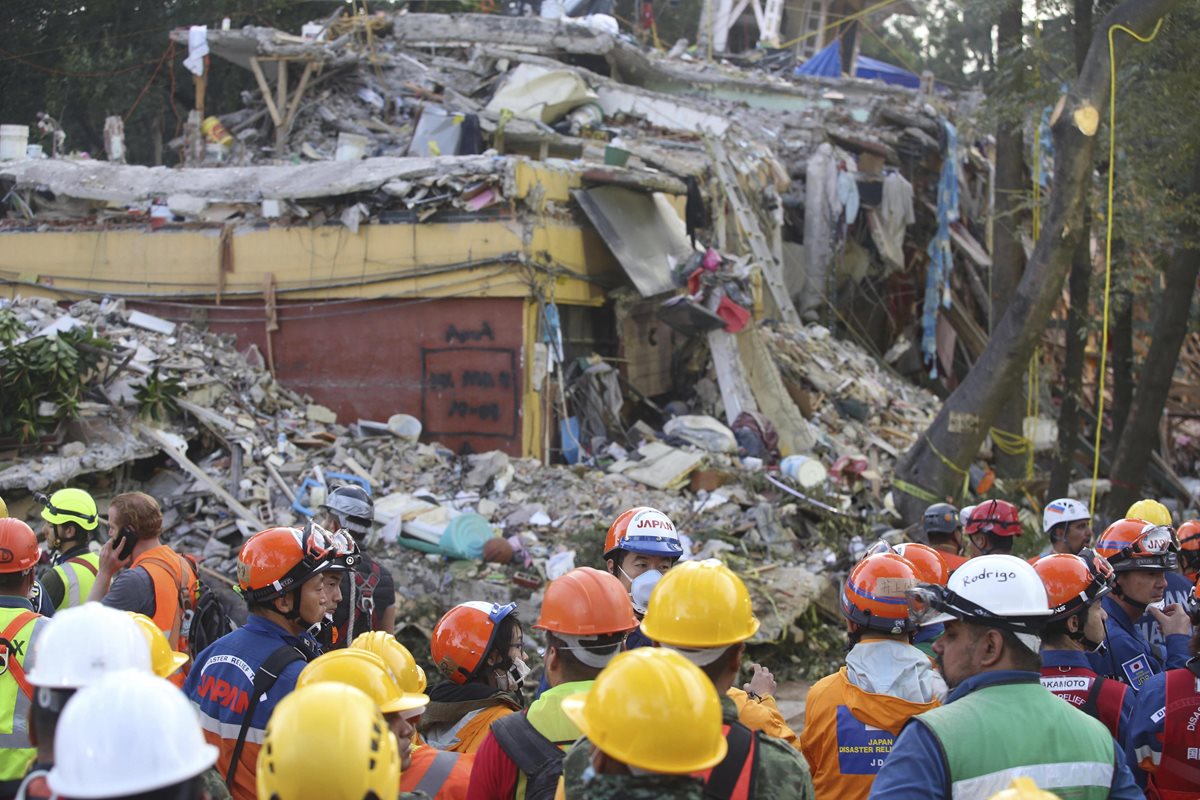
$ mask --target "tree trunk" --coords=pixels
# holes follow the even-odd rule
[[[1110,473],[1112,484],[1106,507],[1113,518],[1120,516],[1139,495],[1152,451],[1159,439],[1159,424],[1172,382],[1181,347],[1186,336],[1191,305],[1200,269],[1200,245],[1195,244],[1200,236],[1200,225],[1192,215],[1181,227],[1177,241],[1189,244],[1179,246],[1172,255],[1166,273],[1165,288],[1155,310],[1152,342],[1140,372],[1135,399],[1118,445]],[[1200,192],[1200,157],[1193,166],[1190,189],[1192,194]]]
[[[961,488],[964,474],[993,422],[1013,394],[1060,295],[1074,253],[1082,237],[1085,200],[1092,177],[1096,137],[1086,135],[1075,125],[1076,111],[1089,106],[1102,118],[1106,112],[1110,74],[1106,33],[1112,24],[1122,24],[1146,36],[1158,19],[1180,5],[1183,0],[1126,0],[1108,14],[1093,36],[1084,68],[1066,98],[1065,108],[1053,125],[1056,156],[1052,198],[1036,248],[1005,314],[994,328],[988,345],[972,369],[946,402],[925,434],[907,451],[897,466],[896,477],[917,489],[901,491],[895,499],[904,519],[911,524],[919,519],[929,497],[956,497]],[[1118,57],[1129,49],[1130,37],[1116,38]]]
[[[1024,271],[1025,256],[1021,235],[1027,189],[1022,126],[1020,120],[1001,118],[996,135],[995,220],[991,309],[990,319],[997,320],[1004,314]],[[1022,0],[1006,0],[999,14],[997,38],[998,70],[1010,69],[1022,45]],[[994,424],[1000,430],[1021,436],[1025,407],[1020,400],[1025,392],[1019,390],[1002,409]],[[997,447],[995,461],[998,474],[1005,478],[1023,474],[1026,458],[1023,454],[1006,454]],[[1019,82],[1013,87],[1019,91]]]
[[[1112,376],[1106,381],[1112,392],[1111,419],[1112,436],[1109,443],[1108,454],[1111,458],[1121,437],[1133,398],[1134,383],[1133,374],[1133,294],[1127,289],[1116,294],[1112,330],[1110,335]]]
[[[1062,378],[1063,384],[1058,424],[1058,441],[1045,503],[1066,496],[1071,482],[1080,424],[1080,402],[1082,398],[1082,376],[1086,353],[1086,327],[1089,316],[1090,279],[1093,266],[1091,254],[1090,205],[1085,199],[1082,236],[1073,256],[1068,285],[1070,301],[1065,337],[1065,351]],[[1075,0],[1073,35],[1077,74],[1082,71],[1092,36],[1094,0]]]

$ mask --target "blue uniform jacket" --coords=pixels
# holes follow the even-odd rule
[[[938,739],[916,716],[906,725],[896,739],[892,750],[876,777],[869,797],[882,800],[950,800],[945,788],[949,784],[947,767]],[[1038,673],[1010,670],[984,672],[971,677],[952,690],[946,702],[953,702],[975,691],[995,684],[1026,680],[1033,682],[1038,680]],[[1114,741],[1114,754],[1117,768],[1114,774],[1110,800],[1144,800],[1144,795],[1137,785],[1124,760],[1124,755]]]
[[[1126,759],[1139,785],[1145,787],[1147,774],[1142,767],[1157,763],[1161,757],[1166,713],[1166,672],[1154,676],[1145,683],[1135,702],[1131,717],[1131,725],[1126,744]]]
[[[1151,676],[1162,672],[1166,668],[1182,667],[1189,658],[1188,648],[1189,636],[1176,634],[1166,637],[1165,649],[1152,647],[1138,632],[1137,628],[1113,596],[1109,595],[1100,600],[1108,616],[1107,624],[1106,651],[1087,654],[1093,670],[1101,675],[1117,678],[1130,685],[1137,692]]]
[[[1166,572],[1167,586],[1164,595],[1164,601],[1167,605],[1174,604],[1180,604],[1186,608],[1192,589],[1192,584],[1181,574],[1174,572]],[[1136,623],[1136,628],[1143,638],[1151,644],[1165,650],[1166,643],[1160,627],[1148,610]]]
[[[1094,670],[1086,652],[1063,650],[1042,650],[1041,655],[1043,667],[1050,668],[1080,668]],[[1133,706],[1134,693],[1126,690],[1120,714],[1119,731],[1122,739],[1127,741],[1129,733],[1129,727]],[[1126,741],[1118,741],[1118,745],[1123,747]]]

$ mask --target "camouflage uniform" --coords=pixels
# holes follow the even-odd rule
[[[211,800],[230,800],[231,794],[225,783],[223,776],[214,768],[210,768],[201,774],[201,788],[206,791]]]
[[[591,743],[583,737],[570,749],[564,762],[563,776],[567,798],[613,798],[625,796],[640,798],[645,797],[693,798],[702,796],[700,784],[691,779],[667,776],[651,776],[644,778],[625,776],[598,775],[586,785],[582,781],[582,775],[589,762]],[[757,760],[754,778],[755,796],[777,800],[814,800],[815,794],[808,765],[801,754],[782,740],[760,733],[757,740]],[[730,724],[738,721],[737,707],[729,697],[721,696],[723,723]],[[626,795],[636,789],[639,793]],[[620,787],[610,790],[609,785]]]

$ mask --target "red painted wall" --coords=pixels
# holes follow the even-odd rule
[[[394,413],[408,413],[422,420],[424,441],[438,441],[455,450],[483,451],[497,449],[520,456],[523,371],[522,299],[457,298],[423,301],[401,300],[360,300],[341,302],[280,304],[276,310],[280,329],[270,334],[277,377],[285,385],[336,411],[342,425],[361,419],[384,421]],[[197,322],[206,316],[211,331],[236,334],[240,350],[253,343],[267,357],[263,304],[224,303],[201,310],[141,301],[129,305],[170,320]]]

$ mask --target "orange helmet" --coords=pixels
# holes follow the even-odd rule
[[[901,543],[894,546],[893,551],[907,560],[913,565],[918,580],[923,583],[942,585],[946,585],[949,575],[949,569],[941,553],[935,549],[927,545],[919,543]]]
[[[0,518],[0,573],[23,573],[35,566],[40,561],[40,554],[35,533],[25,522],[18,518]]]
[[[1017,509],[1013,504],[1003,500],[989,500],[981,503],[973,508],[964,526],[964,533],[971,535],[979,533],[989,533],[997,536],[1008,537],[1021,535],[1021,526]]]
[[[1041,558],[1033,565],[1045,585],[1051,612],[1050,620],[1066,618],[1092,605],[1111,590],[1114,572],[1112,567],[1103,556],[1089,549],[1084,549],[1080,555],[1057,553]]]
[[[577,636],[595,636],[632,631],[639,625],[633,613],[628,594],[618,579],[609,573],[588,567],[581,567],[570,571],[550,583],[546,589],[538,620],[532,627],[556,633]]]
[[[445,676],[455,684],[465,684],[479,670],[487,653],[491,650],[501,622],[516,611],[516,603],[501,605],[477,601],[472,601],[457,605],[448,611],[434,627],[431,638],[431,653],[434,661]]]
[[[1180,525],[1176,532],[1184,571],[1188,578],[1194,582],[1200,579],[1200,520],[1188,520]]]
[[[243,545],[238,557],[237,571],[239,583],[244,595],[250,602],[261,603],[283,595],[329,567],[335,554],[327,533],[317,525],[306,531],[288,527],[271,528],[255,534]]]
[[[1176,552],[1180,549],[1170,528],[1154,525],[1143,520],[1127,518],[1115,521],[1102,534],[1095,549],[1110,562],[1114,571],[1119,572],[1144,569],[1162,571],[1174,571],[1178,562]]]
[[[648,507],[635,507],[625,511],[614,520],[607,533],[604,548],[604,559],[612,558],[616,551],[621,550],[649,555],[665,556],[676,560],[683,555],[683,550],[677,530],[671,520],[661,511]]]
[[[906,592],[918,584],[917,571],[911,561],[893,553],[877,553],[864,558],[853,568],[844,585],[841,595],[841,611],[846,618],[861,626],[894,634],[911,631],[916,627],[909,619]]]

